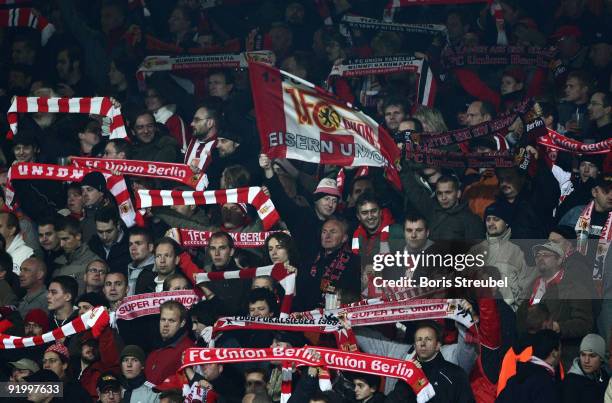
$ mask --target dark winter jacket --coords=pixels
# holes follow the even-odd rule
[[[494,402],[499,403],[557,403],[561,401],[559,386],[554,376],[549,373],[546,368],[529,362],[523,363],[519,362],[517,365],[517,374],[509,379],[507,385]]]

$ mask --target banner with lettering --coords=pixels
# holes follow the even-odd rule
[[[191,366],[215,363],[220,364],[226,364],[242,362],[274,362],[281,361],[295,363],[299,366],[326,367],[331,369],[364,373],[384,377],[392,377],[402,379],[412,388],[417,398],[417,403],[425,403],[434,396],[435,392],[421,368],[411,361],[400,360],[368,354],[352,352],[345,352],[333,349],[317,347],[291,348],[277,348],[189,348],[185,352],[180,370]]]
[[[282,158],[295,159],[312,163],[342,166],[375,166],[384,168],[388,178],[397,188],[401,188],[395,162],[399,160],[399,152],[391,137],[375,120],[329,93],[311,83],[272,67],[259,63],[249,63],[249,73],[263,153],[272,158]]]
[[[172,300],[180,302],[187,309],[201,300],[193,290],[181,290],[179,291],[169,291],[149,293],[135,295],[124,298],[116,311],[115,320],[132,320],[144,316],[158,314],[160,313],[160,307],[164,302]]]
[[[172,228],[167,231],[165,235],[172,238],[184,248],[204,248],[208,246],[211,237],[214,232],[212,231],[205,231],[193,229],[179,228]],[[234,246],[242,249],[246,249],[263,247],[267,238],[272,234],[285,231],[266,231],[262,232],[228,232],[234,241]]]
[[[543,68],[548,68],[549,64],[554,58],[555,53],[548,48],[543,48],[531,46],[504,46],[496,45],[494,46],[456,47],[447,47],[442,54],[442,59],[443,65],[447,68],[452,68],[470,66],[503,66],[504,68],[511,65],[520,66],[533,66]]]

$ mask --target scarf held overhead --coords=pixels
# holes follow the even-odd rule
[[[285,294],[280,306],[281,317],[288,316],[291,309],[292,300],[295,295],[295,289],[296,273],[289,273],[283,264],[277,263],[278,264],[253,268],[246,268],[236,271],[224,271],[218,272],[200,273],[196,275],[195,280],[197,284],[213,281],[221,281],[235,279],[253,279],[259,276],[270,276],[275,280],[283,287]]]
[[[464,47],[449,47],[445,49],[442,55],[442,62],[445,67],[450,69],[459,67],[484,65],[491,66],[499,65],[504,67],[509,65],[522,66],[534,66],[547,69],[554,56],[554,52],[547,48],[543,48],[530,46],[477,46],[468,48]]]
[[[435,166],[447,168],[457,168],[461,169],[474,168],[506,168],[514,166],[515,162],[515,157],[512,153],[505,151],[501,152],[483,153],[477,153],[475,152],[467,153],[444,151],[435,149],[414,151],[411,142],[406,142],[406,158],[417,163],[425,164],[429,166]]]
[[[70,322],[49,332],[39,336],[27,337],[22,337],[12,336],[4,334],[0,334],[0,349],[9,349],[22,348],[36,346],[40,346],[49,343],[58,341],[63,338],[86,331],[91,329],[94,337],[98,337],[103,329],[109,324],[109,315],[105,308],[100,306],[93,309],[76,318]]]
[[[193,174],[192,170],[188,165],[183,164],[149,161],[109,159],[84,157],[71,157],[72,164],[78,167],[81,166],[87,167],[93,170],[108,173],[117,172],[124,175],[154,178],[158,179],[162,178],[182,183],[198,190],[203,190],[196,187],[199,182],[199,177]]]
[[[12,188],[10,181],[15,180],[46,180],[76,182],[80,182],[84,176],[94,171],[88,168],[79,168],[71,166],[63,166],[52,164],[28,163],[23,162],[12,165],[9,171],[9,181],[7,188]],[[106,183],[106,187],[116,200],[121,218],[128,228],[134,226],[141,218],[135,210],[131,200],[127,185],[123,176],[112,175],[107,173],[103,173]],[[6,203],[10,204],[8,198]]]
[[[210,231],[205,231],[193,229],[179,228],[172,228],[167,231],[165,235],[172,238],[184,248],[204,248],[208,246],[211,237],[214,232]],[[264,246],[266,239],[271,235],[282,231],[269,231],[265,232],[228,232],[234,241],[234,246],[243,249],[258,248]]]
[[[200,299],[193,290],[181,290],[177,291],[171,291],[148,293],[135,295],[124,298],[118,307],[115,313],[115,320],[130,320],[149,315],[160,314],[160,305],[169,300],[174,300],[180,302],[187,310],[193,305],[200,301]]]
[[[323,366],[331,369],[366,373],[377,376],[399,378],[406,382],[413,390],[419,403],[423,403],[429,400],[435,395],[435,391],[427,379],[423,371],[412,362],[399,360],[367,354],[350,352],[343,352],[338,350],[318,347],[308,347],[306,348],[270,348],[266,349],[248,348],[190,348],[186,350],[181,369],[191,366],[208,364],[212,363],[225,364],[248,361],[261,362],[284,361],[294,362],[300,366],[311,366],[316,367]]]
[[[269,229],[277,223],[280,219],[279,215],[269,197],[264,194],[260,187],[243,188],[207,191],[185,191],[163,190],[139,190],[135,193],[136,205],[138,209],[153,207],[157,207],[179,205],[208,205],[215,204],[222,205],[228,203],[247,203],[253,205],[256,210],[265,230]]]
[[[612,137],[597,143],[586,144],[563,135],[549,128],[547,136],[543,136],[538,139],[538,143],[547,147],[561,151],[577,154],[608,154],[612,149]]]
[[[113,105],[109,97],[58,98],[40,97],[33,97],[15,96],[7,114],[7,120],[10,126],[7,136],[7,140],[12,140],[13,136],[17,134],[18,113],[69,113],[92,114],[105,116],[111,119],[109,139],[128,139],[121,110]]]

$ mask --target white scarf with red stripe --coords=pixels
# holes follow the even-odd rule
[[[285,294],[280,307],[280,317],[287,317],[291,309],[292,302],[295,295],[295,289],[296,273],[289,273],[283,264],[277,263],[278,264],[253,268],[246,268],[235,271],[229,271],[202,273],[197,274],[195,277],[196,284],[213,281],[221,281],[235,279],[253,279],[259,276],[270,276],[275,280],[283,287]]]
[[[593,279],[599,281],[603,279],[604,270],[605,266],[604,262],[609,248],[612,241],[612,210],[608,215],[603,227],[598,241],[593,271]],[[576,223],[575,230],[577,234],[577,249],[581,254],[586,255],[588,251],[589,235],[591,232],[591,220],[595,202],[591,201],[583,210]]]
[[[100,306],[93,309],[76,318],[70,322],[60,327],[39,336],[27,337],[20,337],[3,334],[0,334],[0,349],[9,349],[22,348],[42,345],[60,340],[65,337],[84,332],[91,329],[94,337],[99,336],[102,331],[109,323],[109,315],[105,308]]]
[[[22,162],[12,165],[8,173],[9,182],[6,187],[12,189],[10,181],[15,180],[52,180],[57,181],[80,182],[84,176],[94,171],[88,168],[78,168],[71,166],[62,166],[53,164],[27,163]],[[106,173],[102,173],[105,178],[107,188],[114,197],[117,203],[120,216],[128,228],[140,223],[142,218],[134,209],[127,187],[124,177]],[[13,201],[14,191],[11,190],[11,196],[7,198],[7,205],[12,205]]]
[[[41,43],[44,47],[53,34],[54,34],[56,30],[53,24],[49,23],[47,19],[41,15],[36,15],[33,8],[12,8],[10,9],[0,10],[0,27],[18,27],[25,28],[27,27],[35,29],[39,31],[41,35]],[[7,3],[11,5],[16,3]]]
[[[383,254],[390,252],[389,243],[388,244],[390,226],[394,222],[390,212],[386,209],[383,209],[381,213],[381,222],[375,233],[369,234],[361,223],[354,232],[351,247],[354,254],[360,254],[360,238],[364,238],[367,239],[379,236],[380,245],[378,253]]]
[[[193,305],[200,301],[200,299],[193,290],[177,290],[175,291],[169,291],[149,293],[139,294],[127,297],[123,299],[115,312],[114,320],[130,320],[149,315],[160,314],[160,305],[167,301],[172,300],[179,301],[187,310]]]
[[[179,205],[208,205],[215,204],[222,205],[228,203],[247,203],[253,205],[257,211],[258,215],[262,222],[264,230],[267,230],[274,226],[280,219],[280,217],[269,197],[264,194],[260,187],[244,187],[246,188],[229,189],[209,191],[191,191],[157,190],[138,190],[136,194],[136,208],[141,209],[152,207],[157,207]]]
[[[368,354],[353,352],[347,352],[334,349],[315,347],[293,348],[277,348],[264,349],[256,348],[190,348],[186,350],[183,359],[183,364],[179,370],[192,366],[214,363],[227,364],[247,361],[252,362],[270,362],[277,361],[294,363],[298,366],[326,367],[330,369],[364,373],[384,377],[392,377],[401,379],[407,383],[415,393],[417,402],[422,403],[426,402],[435,396],[435,392],[421,368],[411,361],[406,361]]]
[[[200,176],[196,186],[196,190],[203,190],[207,188],[209,183],[207,175],[205,172],[212,161],[212,152],[216,147],[217,142],[216,137],[207,141],[203,142],[195,138],[192,139],[185,155],[185,164],[191,167],[196,168],[200,171]]]
[[[40,97],[33,97],[15,96],[7,113],[7,120],[10,126],[7,136],[7,140],[12,140],[13,136],[17,134],[18,113],[69,113],[92,114],[104,116],[110,118],[110,139],[128,139],[121,110],[113,105],[109,97],[58,98]]]
[[[165,236],[172,238],[183,248],[204,248],[208,246],[211,237],[214,232],[182,228],[171,228],[166,232]],[[264,246],[266,239],[271,235],[277,233],[286,231],[268,231],[266,232],[228,232],[234,242],[234,246],[243,249],[258,248]]]
[[[539,276],[535,281],[531,297],[530,298],[529,305],[535,305],[540,303],[547,290],[549,286],[556,285],[560,283],[564,276],[564,269],[561,269],[551,278],[547,280]]]

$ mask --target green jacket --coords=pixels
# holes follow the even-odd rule
[[[170,162],[172,163],[181,162],[181,158],[178,145],[175,139],[168,135],[157,134],[153,141],[147,144],[139,143],[134,147],[134,151],[132,159],[137,160],[164,162]]]

